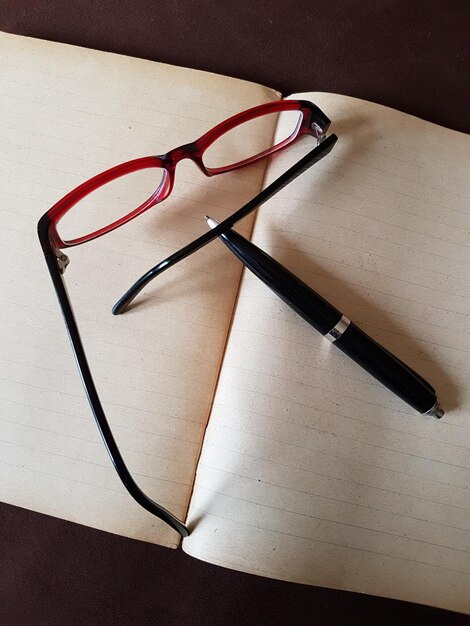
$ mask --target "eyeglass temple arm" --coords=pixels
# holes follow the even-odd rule
[[[189,535],[188,529],[179,519],[166,509],[149,498],[139,487],[132,477],[124,461],[111,431],[95,386],[83,347],[76,322],[63,279],[58,266],[56,256],[51,247],[47,233],[49,221],[46,214],[40,222],[38,230],[45,257],[54,287],[57,295],[85,389],[98,428],[112,462],[122,482],[129,493],[142,507],[166,523],[184,537]]]
[[[225,231],[273,196],[289,183],[329,153],[338,139],[336,135],[333,134],[326,138],[316,147],[251,200],[212,230],[207,232],[153,267],[136,281],[118,301],[112,309],[112,314],[117,315],[123,313],[135,298],[145,286],[164,271],[198,250],[219,236]]]

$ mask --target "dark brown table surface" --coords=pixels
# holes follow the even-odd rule
[[[340,93],[378,102],[460,131],[470,131],[470,60],[469,49],[470,5],[469,1],[397,0],[253,0],[242,2],[226,0],[107,0],[51,0],[45,1],[11,0],[0,5],[0,30],[213,71],[262,83],[286,93],[316,90]],[[126,625],[151,624],[174,625],[369,624],[459,625],[470,624],[468,617],[423,606],[364,595],[286,583],[248,575],[205,564],[176,551],[127,539],[0,503],[0,624],[18,626],[68,624]]]

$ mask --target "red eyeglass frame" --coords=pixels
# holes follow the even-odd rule
[[[177,531],[183,537],[189,535],[189,529],[172,513],[146,495],[135,481],[127,467],[112,433],[94,382],[68,295],[63,275],[69,259],[60,249],[84,243],[109,232],[130,220],[168,196],[173,186],[175,166],[182,158],[190,158],[208,176],[225,172],[253,162],[281,149],[305,135],[312,135],[318,139],[317,146],[248,202],[219,224],[150,270],[130,288],[113,309],[114,313],[121,313],[147,283],[164,270],[210,242],[269,199],[303,172],[330,153],[337,140],[336,135],[325,136],[331,121],[314,104],[306,101],[283,101],[260,106],[241,113],[218,125],[198,140],[175,149],[165,155],[136,159],[112,168],[90,179],[69,193],[41,217],[38,224],[38,236],[56,293],[89,403],[98,428],[111,460],[124,486],[138,504]],[[164,186],[156,190],[149,200],[123,218],[100,230],[75,240],[63,241],[57,233],[57,223],[78,201],[99,187],[119,177],[146,167],[163,167],[168,173],[163,182]],[[297,132],[276,146],[253,157],[224,168],[206,168],[202,159],[204,152],[218,137],[239,124],[264,114],[295,109],[303,113]]]
[[[261,105],[242,112],[220,123],[195,141],[178,147],[165,154],[138,158],[113,167],[91,178],[70,192],[49,209],[47,213],[49,220],[49,237],[53,248],[66,248],[82,244],[101,236],[121,226],[167,198],[173,189],[177,164],[184,159],[190,159],[195,163],[202,173],[209,177],[237,169],[266,157],[282,149],[288,145],[306,135],[313,135],[318,139],[323,136],[330,121],[316,105],[307,101],[284,100]],[[164,169],[166,173],[158,187],[146,201],[126,215],[110,224],[91,233],[71,240],[63,240],[57,230],[58,223],[77,203],[100,187],[118,178],[140,170],[149,168]],[[227,166],[214,168],[206,167],[203,160],[204,152],[220,137],[237,126],[262,116],[274,113],[280,113],[286,111],[299,111],[301,115],[296,127],[291,135],[279,143],[249,158]]]

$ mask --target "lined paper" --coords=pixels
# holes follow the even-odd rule
[[[420,417],[320,337],[252,276],[244,274],[200,463],[188,521],[195,530],[184,544],[185,551],[214,563],[267,576],[410,600],[460,611],[470,611],[469,385],[469,146],[467,137],[375,105],[328,94],[301,94],[316,101],[332,119],[340,140],[332,153],[263,208],[257,219],[253,239],[434,384],[447,415],[440,422]],[[165,151],[192,140],[231,114],[278,97],[268,89],[205,73],[9,35],[0,34],[1,174],[0,421],[1,500],[131,537],[175,547],[176,534],[133,503],[114,472],[91,417],[35,233],[37,219],[64,193],[98,172],[127,159]],[[158,215],[150,212],[101,240],[70,250],[66,281],[100,394],[123,454],[139,483],[149,495],[184,519],[237,288],[240,266],[216,242],[150,285],[126,316],[112,317],[109,308],[139,275],[205,229],[204,212],[221,219],[259,191],[264,172],[261,166],[206,180],[190,163],[178,166],[175,190]],[[267,183],[312,147],[306,140],[271,162]],[[271,126],[243,139],[256,145],[272,135]],[[249,220],[240,228],[246,235],[252,227]]]
[[[97,432],[80,380],[36,234],[37,221],[57,200],[86,179],[114,165],[138,157],[162,153],[193,140],[236,112],[278,98],[274,92],[245,82],[161,64],[0,33],[1,220],[0,373],[0,499],[10,503],[127,536],[172,546],[179,542],[176,533],[136,504],[121,484]],[[207,247],[150,285],[126,314],[113,318],[110,308],[142,273],[207,229],[203,215],[209,211],[222,220],[259,191],[264,173],[264,164],[208,180],[191,162],[178,165],[173,193],[166,202],[106,237],[70,250],[65,279],[100,396],[123,455],[139,485],[148,495],[184,520],[240,273],[239,265],[217,245]],[[256,151],[272,138],[275,120],[269,119],[259,134],[242,135],[243,145]],[[224,277],[213,270],[223,264]],[[243,227],[249,233],[249,219]]]
[[[188,553],[211,562],[260,575],[402,599],[460,611],[470,611],[470,322],[470,183],[468,179],[470,143],[467,137],[384,107],[341,96],[314,93],[300,96],[315,101],[331,118],[339,141],[329,156],[283,190],[258,212],[252,239],[340,309],[348,317],[422,375],[435,387],[446,414],[440,421],[418,415],[312,329],[250,273],[245,271],[199,465],[189,518],[193,531],[183,545]],[[270,163],[268,181],[303,155],[310,146],[301,143]]]

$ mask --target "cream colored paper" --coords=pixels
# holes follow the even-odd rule
[[[331,118],[339,140],[332,153],[259,210],[252,239],[323,295],[366,331],[428,379],[436,389],[446,413],[441,421],[419,416],[312,329],[250,273],[245,271],[200,462],[188,519],[194,531],[183,544],[186,553],[231,568],[282,579],[390,597],[470,612],[470,392],[469,388],[470,232],[470,140],[462,135],[387,108],[346,97],[317,93],[300,95],[317,103]],[[274,177],[311,146],[301,142],[271,163],[268,178]]]
[[[178,535],[131,500],[116,475],[94,423],[79,377],[36,233],[37,220],[59,198],[92,175],[121,162],[146,155],[160,154],[195,139],[234,113],[276,98],[274,91],[237,80],[182,68],[0,33],[0,236],[1,291],[0,304],[0,500],[138,539],[175,546]],[[70,262],[65,277],[97,385],[122,452],[143,490],[184,520],[241,267],[217,245],[207,247],[150,285],[127,314],[113,318],[110,307],[141,274],[206,229],[203,214],[209,211],[223,218],[260,191],[264,165],[209,179],[185,161],[178,166],[173,194],[166,202],[108,236],[69,251]],[[273,120],[260,133],[243,137],[252,150],[272,139]],[[214,268],[225,267],[223,278]]]
[[[194,530],[184,550],[206,560],[263,575],[405,599],[463,611],[469,611],[469,350],[468,138],[375,105],[329,94],[302,94],[313,98],[331,117],[341,140],[330,156],[284,190],[258,216],[254,239],[435,384],[447,413],[441,422],[420,418],[326,342],[256,280],[245,274],[201,463],[189,520]],[[4,34],[0,36],[1,211],[0,392],[0,498],[4,501],[143,540],[176,546],[177,536],[134,504],[117,479],[94,426],[35,234],[37,218],[62,195],[88,177],[123,160],[164,151],[191,140],[234,112],[278,96],[269,90],[214,75]],[[185,162],[179,166],[174,194],[160,215],[149,213],[96,243],[71,250],[66,279],[101,395],[127,460],[150,495],[184,517],[237,286],[238,266],[222,247],[210,246],[151,285],[128,314],[114,319],[109,308],[137,276],[204,228],[203,213],[221,218],[259,190],[263,171],[254,169],[208,180]],[[268,176],[273,177],[309,148],[304,142],[272,163]]]

